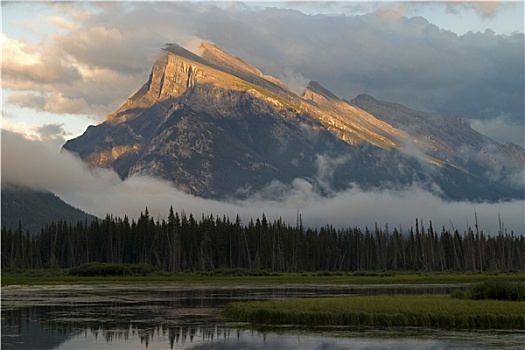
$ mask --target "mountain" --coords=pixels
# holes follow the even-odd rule
[[[497,200],[523,197],[523,185],[509,181],[513,169],[523,168],[523,149],[512,149],[478,134],[467,126],[459,129],[454,125],[464,123],[460,119],[440,118],[444,125],[427,128],[423,120],[418,132],[409,126],[419,116],[424,120],[427,115],[414,113],[397,113],[399,122],[395,122],[388,111],[375,115],[386,103],[366,103],[362,96],[351,102],[340,99],[317,82],[310,82],[301,97],[295,94],[281,82],[212,44],[202,43],[200,56],[170,43],[153,67],[147,82],[102,124],[88,127],[84,134],[67,142],[63,148],[76,154],[90,166],[112,168],[124,179],[131,176],[146,175],[167,179],[183,191],[207,198],[243,197],[260,190],[275,180],[287,184],[299,178],[323,196],[357,185],[366,188],[396,188],[416,184],[447,198],[456,199]],[[495,149],[493,158],[501,157],[500,162],[493,164],[483,158],[476,162],[461,157],[456,143],[473,137],[480,141],[463,143],[467,156],[472,147],[486,143]],[[439,151],[421,142],[438,129],[442,134],[435,140],[443,140],[444,146]],[[505,178],[490,176],[494,166],[505,165]],[[464,133],[459,137],[442,135],[450,130]]]
[[[475,131],[466,120],[458,116],[446,116],[436,113],[416,111],[396,103],[380,101],[368,95],[360,95],[351,101],[352,104],[372,114],[379,119],[397,128],[406,132],[418,147],[418,152],[422,152],[439,165],[448,165],[468,174],[474,174],[494,184],[508,185],[509,189],[514,188],[523,188],[524,178],[525,150],[519,146],[511,143],[501,144]]]
[[[65,221],[69,224],[74,224],[80,221],[93,221],[95,217],[69,205],[52,193],[32,190],[27,188],[2,184],[1,193],[1,227],[10,228],[14,230],[18,228],[21,222],[24,232],[28,230],[32,233],[38,233],[43,226],[52,222]]]

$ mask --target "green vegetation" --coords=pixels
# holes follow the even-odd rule
[[[6,185],[2,184],[1,191],[1,226],[15,230],[19,228],[19,223],[23,222],[23,229],[35,234],[41,230],[45,225],[62,220],[70,222],[85,221],[91,222],[95,217],[75,208],[61,200],[60,198],[50,192],[38,191],[11,185]]]
[[[299,273],[279,273],[262,270],[234,269],[222,269],[206,272],[193,272],[173,273],[157,270],[147,275],[141,274],[113,276],[109,275],[87,276],[82,276],[71,274],[72,269],[2,269],[1,286],[16,285],[76,284],[196,284],[219,285],[269,285],[292,284],[376,285],[404,284],[409,285],[432,284],[470,284],[493,280],[503,283],[510,281],[517,282],[525,280],[525,273],[480,274],[476,273],[406,273],[386,274],[378,272],[332,273],[323,272]]]
[[[120,264],[98,263],[86,263],[74,268],[71,268],[68,273],[70,275],[86,277],[95,276],[131,276],[135,275],[144,276],[150,275],[158,269],[148,264]]]
[[[454,299],[444,295],[401,295],[389,296],[379,295],[371,296],[312,298],[249,302],[236,302],[228,304],[222,314],[226,317],[235,321],[263,324],[283,324],[325,326],[344,325],[382,327],[395,326],[405,327],[407,326],[416,327],[492,329],[525,329],[525,302],[520,302],[485,300],[470,300]]]
[[[459,290],[452,293],[453,298],[461,299],[482,300],[497,300],[520,301],[525,301],[525,279],[520,282],[515,282],[496,280],[489,280],[475,285],[470,288],[470,291],[465,293]]]
[[[264,215],[243,225],[238,215],[233,222],[227,217],[202,216],[199,221],[190,214],[169,212],[167,220],[154,220],[146,209],[138,219],[118,218],[109,215],[103,220],[96,219],[92,222],[80,221],[74,224],[63,221],[49,224],[36,234],[24,232],[23,225],[14,230],[2,228],[1,237],[2,254],[1,261],[2,268],[17,269],[73,268],[86,263],[135,264],[149,264],[165,272],[174,273],[189,272],[212,273],[226,269],[241,269],[253,271],[267,271],[271,273],[313,273],[319,271],[326,276],[351,273],[380,273],[385,275],[412,272],[430,273],[435,272],[501,272],[525,271],[525,236],[503,233],[487,237],[476,227],[474,232],[470,227],[463,233],[447,231],[443,226],[442,231],[435,231],[431,221],[426,228],[421,221],[415,220],[415,226],[404,232],[396,228],[391,232],[387,225],[383,230],[377,226],[373,229],[348,228],[336,229],[329,225],[319,228],[304,228],[299,214],[295,225],[288,225],[281,218],[269,223]]]

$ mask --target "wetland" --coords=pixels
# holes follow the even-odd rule
[[[455,290],[466,290],[469,284],[312,284],[244,284],[240,282],[216,285],[204,284],[137,284],[115,285],[104,284],[36,285],[4,285],[2,289],[2,349],[281,349],[395,349],[404,348],[435,349],[519,349],[525,342],[525,331],[516,329],[479,329],[461,330],[430,327],[386,327],[295,325],[262,325],[233,321],[224,317],[222,312],[228,303],[246,301],[284,300],[298,298],[359,297],[377,295],[420,295],[449,294]]]

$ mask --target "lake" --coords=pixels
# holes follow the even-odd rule
[[[443,285],[396,285],[336,286],[330,285],[228,286],[219,287],[198,285],[181,287],[176,285],[91,286],[80,285],[76,286],[12,286],[2,288],[1,335],[1,349],[351,349],[522,349],[525,342],[525,331],[469,330],[465,331],[413,328],[390,328],[384,329],[349,327],[319,327],[309,328],[288,326],[272,327],[259,327],[246,324],[231,323],[221,317],[220,310],[230,301],[299,297],[383,294],[394,294],[449,293],[453,286]]]

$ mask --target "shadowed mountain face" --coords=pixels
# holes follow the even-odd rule
[[[265,75],[254,67],[210,44],[202,43],[200,57],[176,45],[168,45],[162,56],[154,65],[148,81],[139,90],[102,124],[89,127],[83,135],[66,143],[63,148],[75,153],[91,166],[112,168],[123,178],[141,174],[167,179],[183,191],[207,198],[243,197],[262,189],[273,181],[288,183],[301,178],[306,185],[324,196],[357,185],[364,188],[391,187],[395,188],[416,184],[435,192],[447,199],[498,200],[523,197],[523,176],[524,150],[516,146],[500,144],[474,131],[460,119],[413,111],[402,106],[378,101],[366,96],[360,96],[350,103],[340,99],[317,83],[311,81],[302,96],[298,96],[276,79]]]
[[[18,224],[22,223],[22,232],[28,231],[32,234],[37,234],[45,225],[55,222],[64,221],[74,225],[79,221],[84,221],[91,222],[95,217],[69,205],[53,194],[49,192],[43,192],[32,190],[28,188],[20,187],[6,184],[2,184],[1,193],[1,224],[2,228],[11,229],[14,231],[20,228]]]
[[[462,172],[477,176],[483,181],[487,181],[493,185],[498,184],[521,190],[521,198],[523,198],[524,172],[525,153],[522,147],[509,143],[501,144],[473,130],[465,119],[457,116],[445,116],[435,113],[422,112],[409,109],[399,104],[379,101],[370,96],[361,95],[351,101],[354,105],[363,109],[396,128],[406,132],[417,146],[417,151],[426,155],[438,164],[446,164],[456,168]]]

